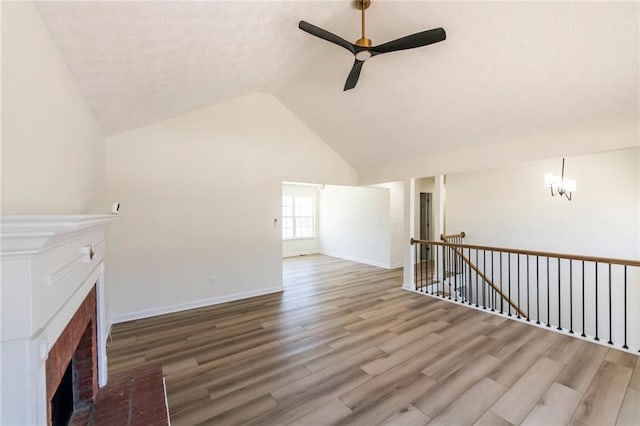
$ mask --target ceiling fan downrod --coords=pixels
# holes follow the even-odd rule
[[[361,10],[361,31],[362,37],[355,42],[356,45],[362,47],[371,47],[372,43],[371,39],[367,38],[365,35],[365,10],[371,5],[371,0],[355,0],[354,3],[357,9]]]

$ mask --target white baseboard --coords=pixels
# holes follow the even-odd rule
[[[409,291],[415,291],[413,283],[403,283],[402,288]]]
[[[365,264],[382,268],[387,269],[394,269],[398,267],[402,266],[402,264],[393,265],[356,257],[341,254],[333,252],[323,250],[319,253],[328,256],[338,258],[346,260]]]
[[[118,315],[112,317],[112,324],[114,324],[151,317],[178,312],[186,310],[219,304],[248,298],[281,292],[285,289],[281,286],[243,292],[220,296],[172,305],[149,309]]]
[[[319,254],[319,250],[311,250],[307,251],[299,251],[283,253],[283,258],[295,257],[308,255]]]

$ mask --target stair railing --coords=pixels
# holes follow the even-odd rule
[[[640,347],[640,260],[634,260],[588,256],[474,245],[451,242],[447,236],[442,236],[443,241],[410,240],[416,251],[427,245],[432,253],[432,261],[416,263],[415,276],[415,290],[510,317],[550,328],[554,327],[558,331],[600,341],[626,349]]]
[[[422,253],[430,253],[425,248],[431,248],[427,245],[422,245],[420,251],[416,246],[416,262],[414,263],[416,283],[420,282],[420,286],[424,289],[427,286],[433,285],[439,279],[433,276],[435,271],[442,272],[443,278],[446,280],[457,275],[462,271],[461,260],[456,254],[453,248],[443,249],[442,264],[435,262],[433,255],[429,258],[425,258]],[[449,242],[457,244],[462,244],[465,236],[465,232],[459,232],[461,233],[448,235],[440,234],[441,241]],[[443,288],[442,293],[449,296],[456,291],[448,285],[447,288]],[[421,257],[417,257],[419,252]]]
[[[446,254],[444,258],[445,277],[449,277],[454,276],[462,271],[462,260],[456,252],[454,247],[449,247],[445,250]],[[443,235],[445,234],[440,234],[440,240],[444,242],[455,244],[464,244],[464,238],[466,235],[464,231],[461,232],[457,234]]]
[[[446,257],[456,262],[458,262],[457,271],[464,271],[464,267],[461,265],[466,265],[476,272],[478,278],[482,279],[486,285],[490,286],[494,292],[497,292],[502,304],[507,303],[511,306],[518,315],[518,318],[526,316],[510,298],[510,297],[503,293],[501,289],[474,264],[471,259],[465,256],[463,252],[458,248],[454,246],[445,249],[448,254]],[[441,241],[454,244],[463,244],[463,239],[466,235],[464,231],[458,234],[448,235],[441,234]],[[463,273],[461,278],[463,289],[467,289],[465,282],[467,275]],[[476,307],[479,307],[477,299],[476,301]],[[472,289],[467,292],[468,293],[472,292]]]

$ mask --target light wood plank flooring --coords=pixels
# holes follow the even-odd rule
[[[214,424],[295,425],[341,424],[384,425],[450,424],[604,425],[609,424],[637,425],[640,418],[640,357],[423,295],[401,290],[401,270],[388,270],[317,255],[284,260],[285,292],[117,325],[108,351],[110,374],[154,363],[161,363],[166,380],[172,425]]]

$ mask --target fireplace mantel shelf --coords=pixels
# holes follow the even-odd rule
[[[70,233],[76,233],[91,228],[105,225],[117,218],[117,215],[2,215],[0,219],[0,256],[17,256],[32,255],[56,244],[62,235],[67,240]]]

